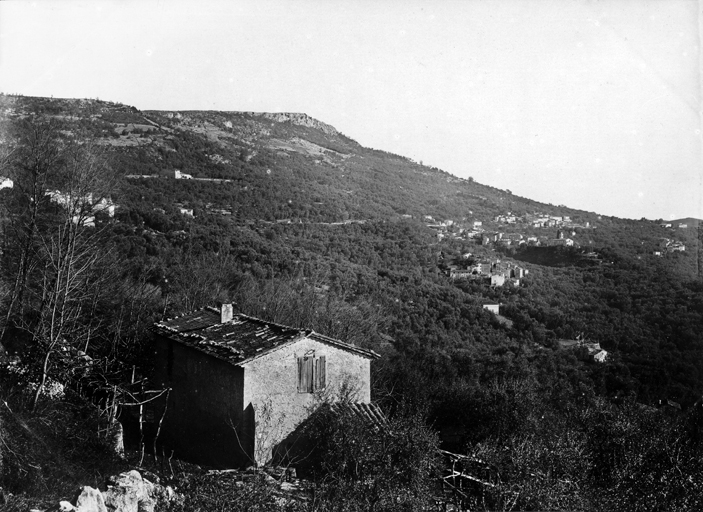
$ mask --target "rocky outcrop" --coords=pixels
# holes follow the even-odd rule
[[[286,122],[290,122],[293,124],[317,129],[329,135],[337,135],[338,131],[333,126],[326,124],[311,117],[304,113],[272,113],[250,112],[241,112],[244,114],[260,117],[281,123]]]
[[[58,506],[50,509],[45,512],[153,512],[158,504],[165,504],[180,498],[172,488],[153,483],[146,479],[135,469],[109,478],[107,482],[107,489],[103,492],[88,486],[81,487],[72,501],[61,501]]]

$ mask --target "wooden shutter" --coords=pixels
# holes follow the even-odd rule
[[[303,393],[310,393],[313,391],[314,381],[313,377],[314,371],[314,358],[302,356],[297,358],[298,366],[298,392]]]
[[[313,381],[314,369],[314,357],[310,356],[305,358],[305,372],[306,392],[310,393],[313,392],[314,380]]]
[[[300,356],[302,357],[297,357],[298,379],[298,392],[300,393],[305,392],[304,389],[303,379],[304,375],[304,357]]]
[[[326,385],[326,356],[321,356],[315,360],[315,384],[314,389],[319,390],[323,389]]]

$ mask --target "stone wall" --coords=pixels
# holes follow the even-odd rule
[[[308,338],[267,353],[239,367],[226,363],[192,348],[158,337],[156,341],[156,368],[154,378],[156,384],[172,388],[159,440],[168,452],[173,448],[175,457],[215,467],[236,467],[265,464],[271,459],[273,447],[285,438],[324,401],[333,400],[341,394],[348,394],[353,401],[370,403],[370,359]],[[315,357],[326,356],[326,385],[323,389],[310,393],[299,392],[297,357],[314,353]],[[158,405],[154,412],[154,421],[158,422],[164,405]]]
[[[352,392],[354,401],[370,403],[370,359],[307,338],[274,351],[250,362],[245,365],[245,384],[244,405],[255,412],[254,420],[256,427],[254,454],[258,464],[263,464],[271,458],[273,447],[285,438],[321,403],[326,400],[333,400],[341,393]],[[313,393],[298,393],[298,376],[297,357],[314,352],[315,357],[326,356],[326,388]]]

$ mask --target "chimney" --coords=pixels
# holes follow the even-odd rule
[[[233,303],[222,303],[220,309],[220,323],[224,323],[231,322],[233,318]]]

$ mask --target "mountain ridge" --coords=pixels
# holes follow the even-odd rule
[[[203,213],[218,211],[232,215],[240,221],[336,222],[385,220],[405,218],[445,220],[469,227],[478,221],[484,230],[515,232],[516,226],[497,220],[507,217],[569,217],[576,229],[570,237],[581,247],[605,245],[617,246],[631,256],[650,259],[662,240],[672,235],[654,221],[620,219],[558,205],[546,204],[445,172],[435,167],[428,167],[402,156],[362,146],[329,125],[302,113],[277,113],[238,111],[162,110],[141,111],[131,106],[98,100],[0,96],[0,104],[6,117],[44,116],[65,124],[67,133],[83,133],[115,155],[114,166],[122,176],[151,176],[173,177],[177,172],[193,178],[201,188],[168,192],[180,197],[180,207]],[[679,229],[672,240],[693,247],[694,240]],[[174,206],[165,201],[163,191],[153,190],[150,197],[164,208]],[[700,275],[700,264],[686,263],[688,275]],[[541,236],[544,230],[522,230],[524,235]],[[634,227],[644,232],[638,241],[631,236]],[[219,180],[216,188],[203,188],[209,180]],[[163,182],[160,187],[172,188],[175,184]],[[124,190],[133,189],[135,184],[129,184]]]
[[[305,113],[285,112],[274,112],[195,110],[139,110],[132,106],[107,101],[75,98],[47,98],[3,95],[5,104],[11,98],[19,99],[29,103],[43,103],[43,112],[60,109],[62,104],[67,105],[73,110],[83,110],[114,124],[120,129],[130,131],[130,124],[153,123],[152,117],[171,120],[179,127],[209,136],[213,140],[219,143],[218,131],[223,139],[234,135],[240,137],[242,143],[250,145],[254,140],[265,139],[270,135],[274,138],[279,129],[269,133],[271,126],[263,126],[268,121],[275,122],[278,128],[288,125],[318,132],[324,137],[316,136],[309,131],[300,138],[318,146],[303,148],[298,144],[282,147],[271,144],[270,149],[285,152],[291,150],[310,156],[311,151],[329,163],[333,154],[325,156],[324,152],[348,153],[350,147],[362,149],[365,153],[397,158],[399,162],[408,166],[409,170],[425,174],[438,171],[437,177],[457,184],[471,183],[503,196],[494,202],[502,202],[509,198],[526,200],[534,207],[540,207],[548,213],[569,212],[589,213],[593,222],[598,217],[609,217],[562,205],[556,206],[513,195],[511,191],[480,184],[471,178],[463,178],[433,167],[423,166],[402,155],[397,155],[378,149],[366,148],[341,133],[336,128]],[[201,126],[188,126],[187,119],[200,118]],[[156,124],[157,129],[166,128],[169,123]],[[124,141],[125,145],[136,145],[140,142]],[[234,124],[230,118],[235,118],[240,121]],[[108,112],[95,112],[101,108]],[[222,118],[215,122],[211,117]],[[41,108],[35,113],[43,113]]]

